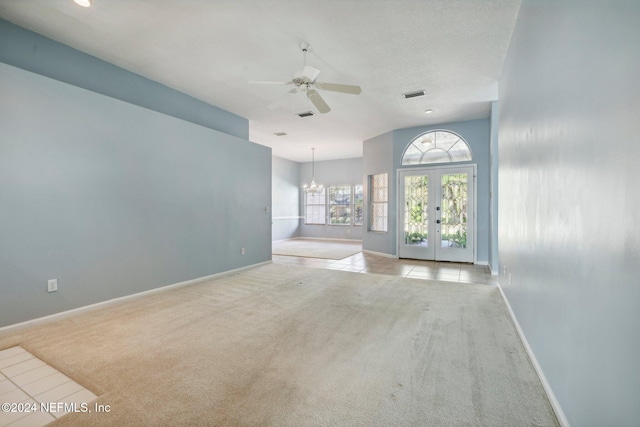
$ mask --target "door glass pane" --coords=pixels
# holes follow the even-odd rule
[[[407,176],[404,183],[405,191],[405,216],[404,221],[405,245],[414,245],[428,247],[428,176]]]
[[[441,175],[441,240],[441,248],[467,248],[467,204],[468,200],[467,187],[468,173],[462,173],[460,174],[445,174]]]

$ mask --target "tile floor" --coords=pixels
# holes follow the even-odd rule
[[[2,407],[0,411],[0,427],[11,426],[25,426],[34,427],[43,426],[66,414],[70,410],[83,411],[81,404],[87,404],[86,409],[91,409],[89,403],[98,398],[95,394],[48,365],[19,346],[15,346],[0,351],[0,403]]]
[[[340,270],[356,272],[388,275],[421,279],[441,280],[445,281],[493,285],[497,284],[498,277],[491,275],[488,266],[460,263],[413,260],[392,258],[361,252],[355,255],[339,260],[276,255],[271,256],[273,263]]]

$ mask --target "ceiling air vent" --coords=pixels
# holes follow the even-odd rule
[[[300,117],[308,117],[314,115],[314,113],[310,111],[306,111],[308,112],[298,113],[299,118]]]
[[[275,132],[274,135],[279,136],[285,136],[288,134],[284,132]]]
[[[403,96],[406,99],[408,99],[425,95],[425,90],[419,90],[421,91],[417,91],[406,93],[404,93]]]

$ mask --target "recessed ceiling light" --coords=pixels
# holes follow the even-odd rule
[[[298,113],[299,118],[300,117],[306,117],[313,116],[314,114],[314,113],[310,111],[306,111],[308,112]]]
[[[433,113],[433,110],[429,109],[427,109],[426,111],[425,109],[425,114],[429,114]]]
[[[74,0],[75,3],[83,7],[90,7],[92,3],[92,0]]]
[[[406,99],[422,96],[426,95],[425,94],[425,90],[420,90],[418,91],[417,91],[405,93],[402,96]]]

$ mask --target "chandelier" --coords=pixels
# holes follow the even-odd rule
[[[304,184],[303,189],[304,192],[314,194],[323,193],[324,189],[323,185],[319,184],[316,184],[315,179],[315,148],[312,148],[312,179],[310,185]]]

